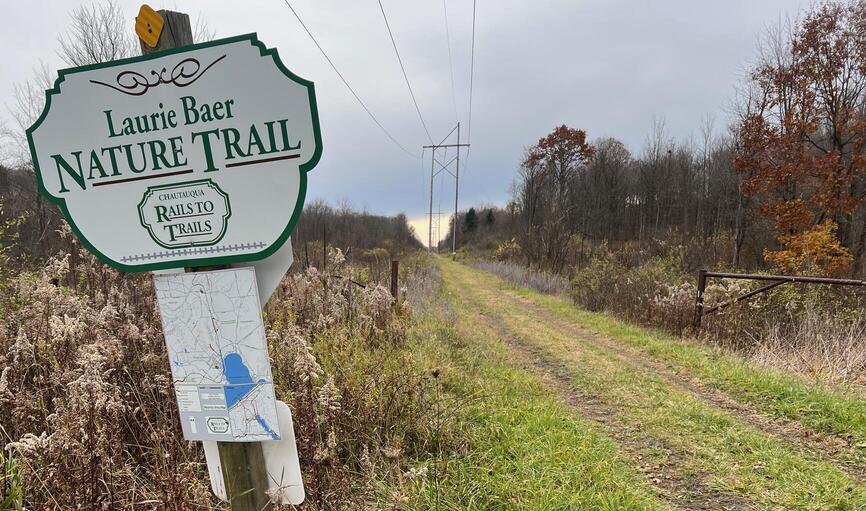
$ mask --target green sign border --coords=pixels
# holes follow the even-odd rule
[[[282,62],[275,48],[267,48],[258,38],[256,32],[167,50],[136,57],[60,70],[52,88],[46,91],[46,103],[41,115],[26,132],[39,190],[49,201],[59,206],[71,228],[84,246],[106,264],[120,271],[136,272],[185,267],[202,266],[252,261],[263,259],[273,254],[283,245],[292,233],[303,209],[307,186],[307,172],[313,169],[320,159],[322,151],[322,145],[314,83],[292,73]],[[235,43],[246,40],[258,48],[262,57],[270,56],[279,70],[291,80],[307,88],[314,134],[315,150],[310,160],[300,166],[300,184],[296,206],[285,228],[275,242],[265,249],[256,253],[187,259],[138,265],[128,265],[112,259],[104,255],[89,242],[74,222],[67,208],[65,199],[55,197],[47,191],[43,183],[32,134],[45,119],[50,109],[52,96],[61,94],[60,85],[67,75],[87,71],[152,60],[169,55],[180,54],[200,49]]]
[[[139,219],[140,223],[148,232],[151,238],[158,244],[163,247],[168,249],[212,246],[220,242],[227,232],[228,228],[228,221],[231,216],[231,209],[229,197],[212,179],[204,178],[204,179],[159,185],[148,187],[138,205]],[[182,245],[170,246],[164,243],[156,237],[150,224],[145,222],[144,213],[143,208],[148,198],[152,196],[155,191],[175,188],[193,184],[208,184],[213,186],[218,194],[224,198],[227,214],[222,216],[223,228],[221,233],[215,240],[208,242],[189,242]]]

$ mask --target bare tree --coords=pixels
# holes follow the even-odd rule
[[[198,15],[193,26],[193,41],[197,43],[210,41],[214,39],[216,34],[209,26],[207,22],[203,16]]]
[[[133,55],[136,47],[136,42],[132,31],[128,30],[124,12],[114,0],[109,0],[99,4],[83,5],[74,10],[71,17],[71,27],[67,34],[58,39],[60,46],[57,55],[69,66],[79,66],[121,59]]]
[[[39,67],[35,68],[32,77],[24,82],[13,86],[13,103],[8,109],[14,123],[14,127],[8,127],[2,133],[8,153],[3,156],[10,166],[30,166],[30,155],[25,134],[25,130],[34,123],[43,110],[45,103],[45,91],[53,86],[53,73],[45,63],[40,63]]]
[[[603,239],[613,239],[621,233],[627,202],[628,186],[627,175],[631,161],[631,155],[623,143],[613,138],[604,138],[594,142],[595,154],[592,162],[588,165],[587,172],[586,194],[582,202],[584,206],[592,209],[586,215],[589,220],[591,233]]]

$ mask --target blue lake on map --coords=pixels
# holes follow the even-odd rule
[[[229,385],[225,387],[225,392],[228,409],[232,407],[245,396],[254,389],[256,385],[253,381],[249,370],[244,363],[240,355],[234,352],[224,356],[224,374]]]
[[[228,385],[224,386],[224,391],[228,408],[230,409],[254,389],[257,385],[253,380],[248,368],[244,363],[242,357],[237,353],[232,352],[224,357],[224,372]],[[280,439],[279,435],[272,430],[261,416],[256,414],[255,418],[258,422],[273,439]],[[264,383],[263,379],[258,383]]]

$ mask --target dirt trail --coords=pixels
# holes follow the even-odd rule
[[[484,323],[508,345],[519,365],[537,375],[544,384],[555,390],[562,401],[579,412],[581,416],[593,422],[610,438],[616,441],[622,453],[630,460],[630,464],[640,472],[647,483],[661,490],[661,497],[674,509],[701,511],[708,510],[740,510],[752,507],[749,501],[738,495],[713,489],[704,480],[703,474],[692,473],[685,475],[685,456],[661,441],[645,435],[620,420],[615,410],[601,398],[571,384],[569,375],[565,364],[548,358],[538,347],[523,342],[501,325],[496,318],[481,311]]]
[[[743,422],[767,434],[784,440],[803,453],[832,463],[862,483],[866,483],[866,465],[850,459],[851,447],[847,440],[836,436],[815,434],[796,422],[773,417],[763,413],[751,405],[737,400],[722,391],[708,387],[699,380],[651,357],[637,348],[596,333],[575,322],[563,318],[525,297],[508,292],[505,297],[532,313],[540,321],[563,331],[572,333],[576,342],[592,344],[603,347],[625,362],[652,373],[661,378],[677,389],[693,394],[702,400],[733,415]]]
[[[625,342],[600,334],[561,316],[515,291],[504,288],[473,270],[455,265],[454,291],[475,310],[468,313],[503,342],[513,354],[515,363],[534,374],[581,416],[597,425],[601,432],[619,445],[621,453],[630,460],[630,464],[673,508],[688,510],[728,509],[764,509],[769,502],[777,503],[776,490],[786,491],[783,474],[777,482],[768,475],[760,497],[749,492],[756,490],[722,467],[713,465],[714,455],[696,454],[701,448],[700,431],[685,439],[651,428],[652,419],[641,421],[641,407],[653,404],[652,391],[644,389],[615,390],[595,388],[591,382],[619,386],[619,380],[598,376],[598,371],[624,371],[637,375],[635,380],[678,396],[678,403],[693,404],[706,418],[690,424],[703,424],[704,420],[732,421],[733,426],[720,426],[726,440],[745,430],[753,439],[762,436],[789,453],[785,455],[808,480],[811,465],[818,464],[813,477],[839,481],[830,486],[859,493],[866,478],[866,467],[852,459],[850,446],[844,439],[810,433],[798,423],[770,417],[755,407],[745,404]],[[714,447],[727,449],[720,453],[729,465],[754,467],[755,474],[763,469],[763,463],[748,459],[749,448],[721,442]],[[636,401],[630,402],[629,392],[635,392]],[[827,476],[836,469],[838,476]]]

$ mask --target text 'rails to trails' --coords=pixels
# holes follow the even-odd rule
[[[121,177],[125,175],[181,168],[189,164],[184,152],[185,136],[175,136],[163,139],[159,138],[133,143],[73,151],[68,154],[51,154],[58,174],[59,188],[56,193],[67,193],[72,185],[84,190],[92,180],[97,187],[102,179]],[[288,119],[283,118],[237,128],[231,127],[198,130],[189,132],[189,144],[202,150],[206,163],[205,173],[221,170],[215,163],[214,151],[221,151],[222,160],[229,161],[239,158],[263,156],[301,150],[301,141],[289,134]],[[231,98],[213,102],[201,102],[192,96],[182,96],[176,108],[168,108],[160,101],[157,111],[119,118],[111,109],[104,112],[109,140],[184,126],[205,127],[208,123],[234,118],[233,109],[239,108]]]

